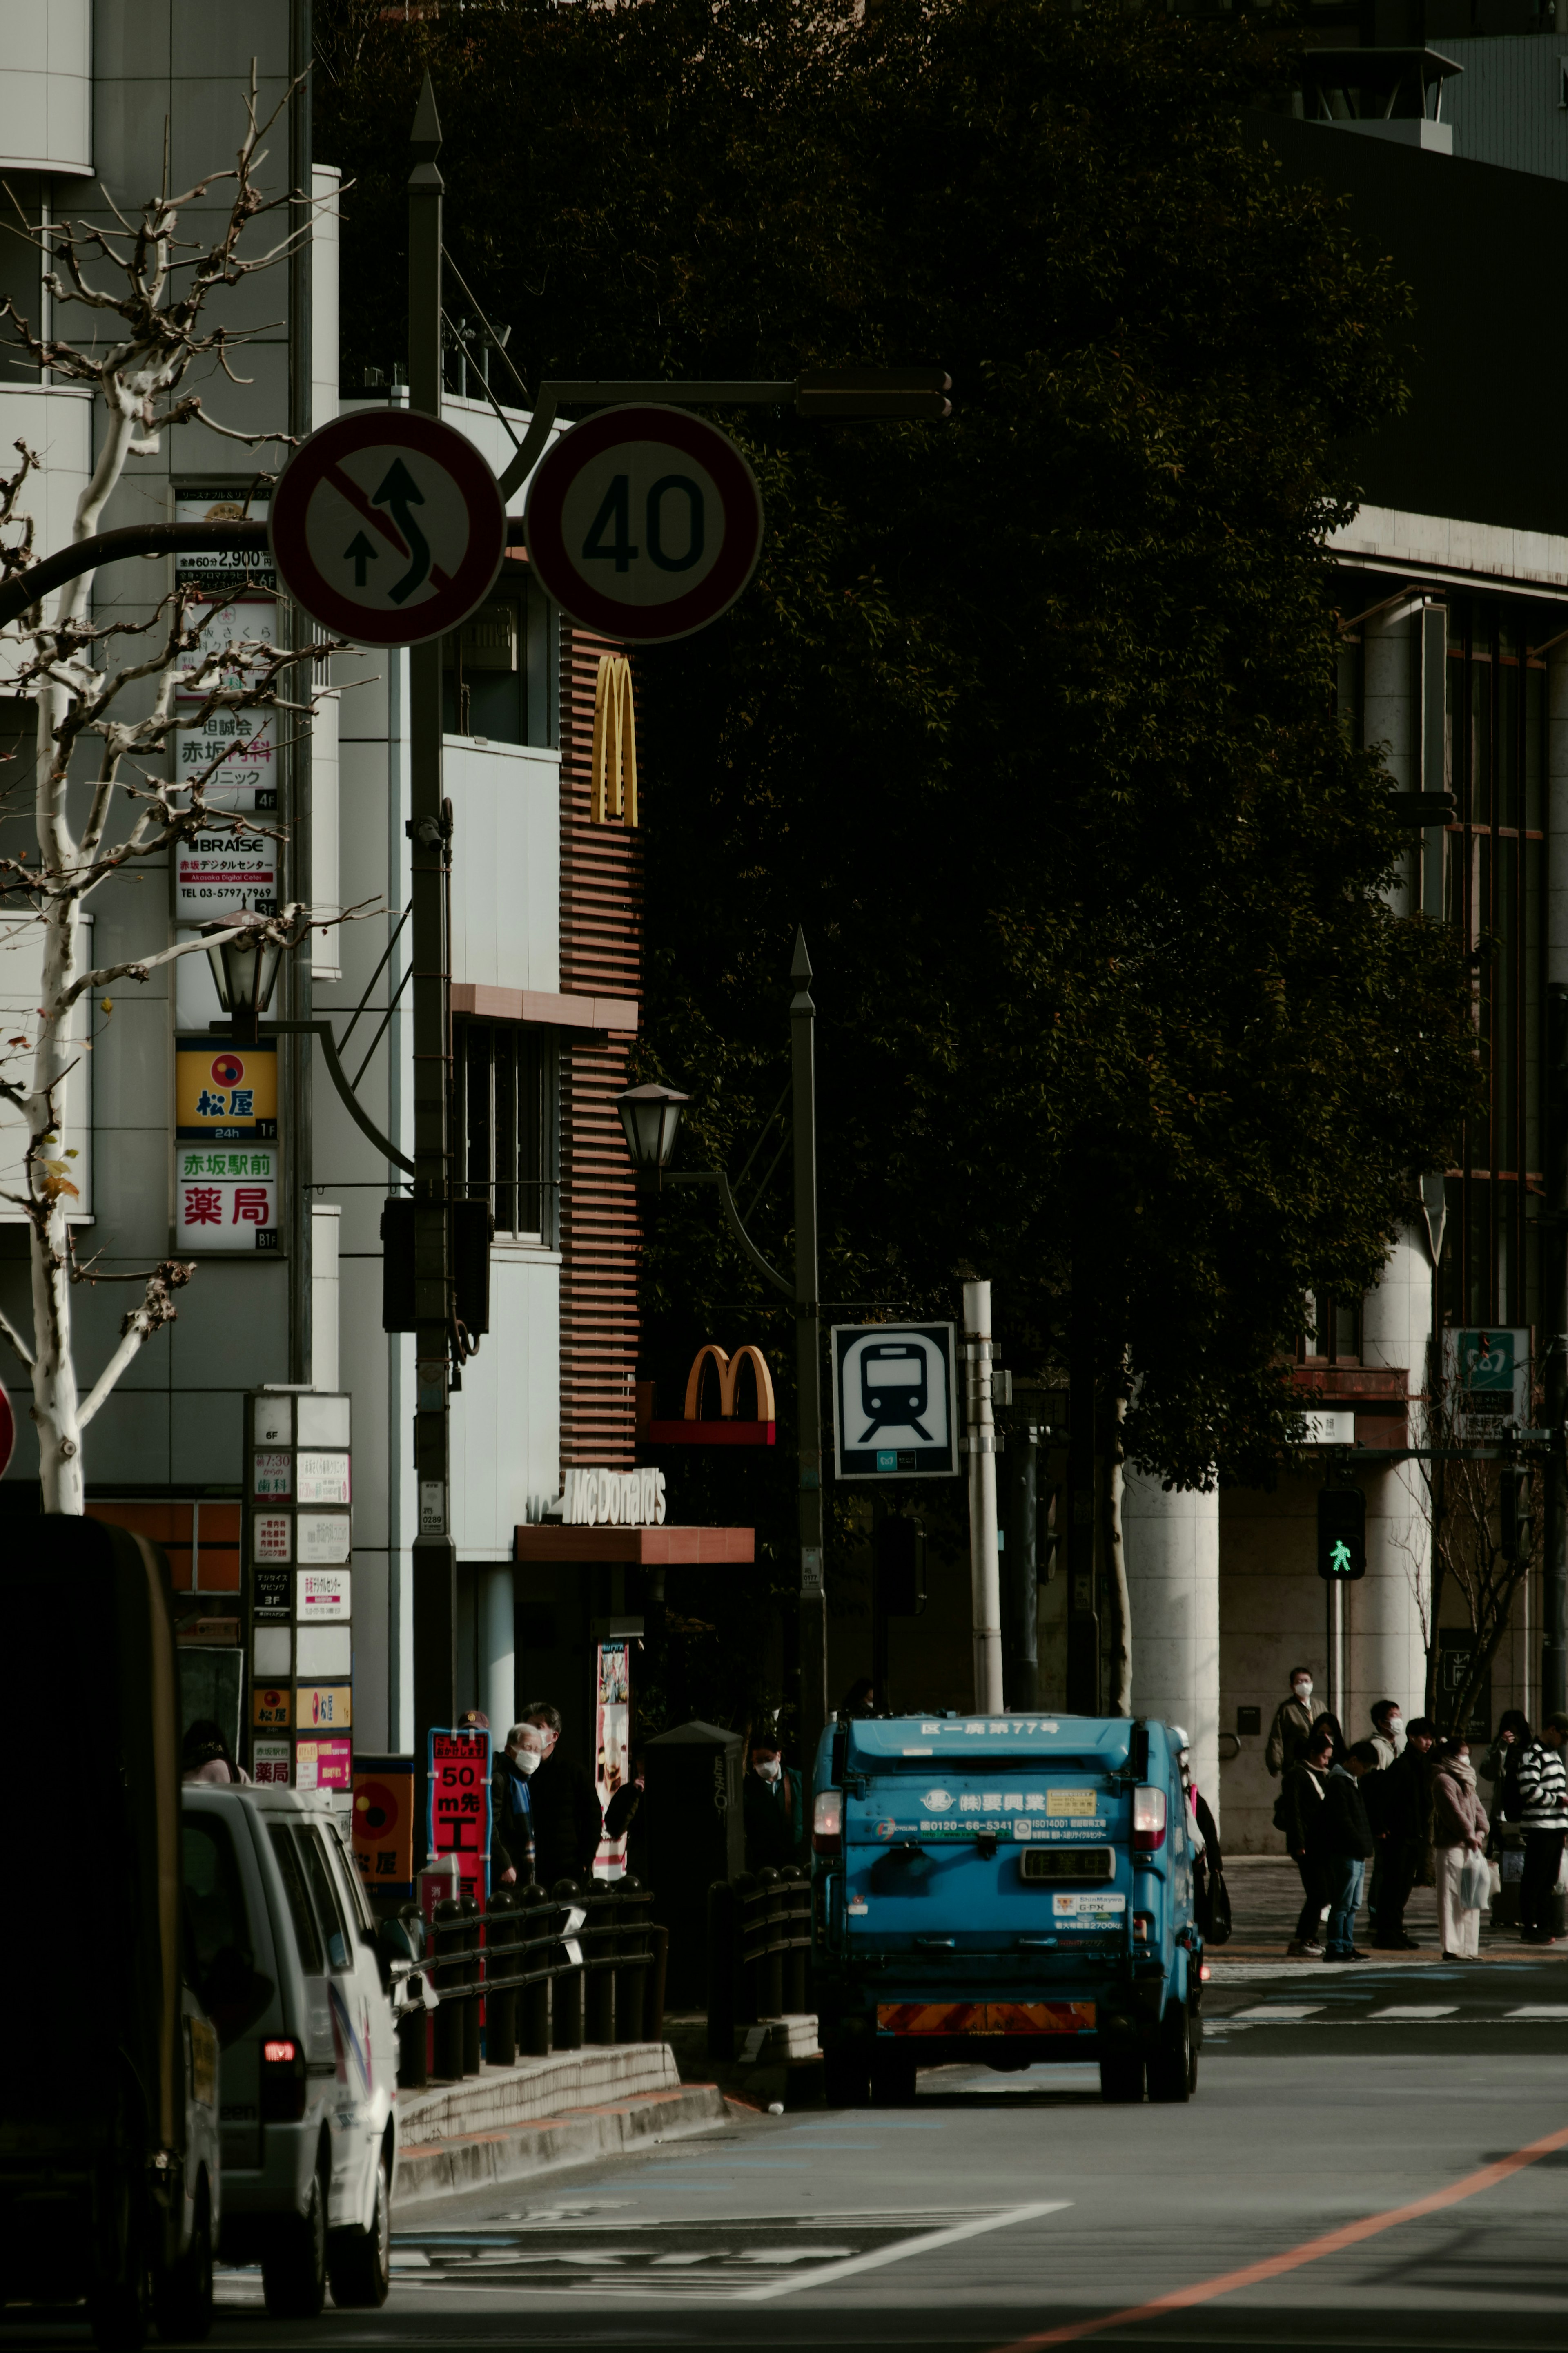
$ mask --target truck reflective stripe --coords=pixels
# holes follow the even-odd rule
[[[910,2003],[879,2005],[877,2015],[879,2034],[991,2035],[1090,2032],[1096,2030],[1096,2005],[1090,2002]]]

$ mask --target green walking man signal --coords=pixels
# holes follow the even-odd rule
[[[1317,1572],[1327,1582],[1349,1582],[1365,1576],[1365,1496],[1360,1490],[1321,1491],[1318,1501]]]

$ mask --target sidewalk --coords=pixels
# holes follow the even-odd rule
[[[727,2120],[728,2111],[717,2084],[681,2082],[673,2053],[667,2043],[603,2044],[523,2061],[510,2068],[482,2067],[479,2076],[399,2094],[397,2103],[400,2148],[395,2193],[397,2209],[458,2190],[616,2155],[635,2146],[710,2130]]]
[[[1229,1964],[1284,1960],[1302,1903],[1301,1883],[1294,1863],[1286,1856],[1243,1856],[1226,1859],[1224,1869],[1234,1915],[1231,1941],[1205,1954],[1217,1979]],[[1419,1951],[1376,1951],[1379,1966],[1420,1967],[1441,1959],[1435,1889],[1417,1886],[1405,1908],[1405,1928],[1420,1944]],[[1522,1946],[1517,1928],[1493,1926],[1490,1912],[1482,1912],[1479,1959],[1568,1961],[1568,1943],[1553,1947]],[[1372,1926],[1364,1907],[1357,1915],[1355,1935],[1361,1947],[1371,1951]],[[1321,1966],[1309,1958],[1299,1966]]]

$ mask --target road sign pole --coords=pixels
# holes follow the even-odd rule
[[[998,1715],[1004,1710],[998,1528],[995,1471],[995,1436],[992,1396],[991,1286],[987,1281],[963,1284],[964,1357],[971,1542],[974,1709],[978,1715]]]
[[[815,1005],[810,991],[811,968],[802,931],[798,931],[791,976],[795,985],[792,1003],[792,1112],[795,1239],[795,1263],[797,1341],[798,1498],[801,1566],[799,1611],[801,1763],[809,1781],[817,1746],[828,1713],[826,1638],[824,1567],[816,1175],[815,1120]]]
[[[456,1573],[449,1518],[449,1318],[448,1209],[449,979],[443,885],[449,851],[442,794],[442,643],[437,638],[410,647],[411,863],[414,1066],[416,1535],[413,1549],[415,1758],[422,1780],[430,1729],[455,1722]],[[411,137],[415,162],[409,183],[409,384],[411,410],[438,419],[442,395],[441,316],[443,183],[437,165],[441,137],[431,79],[426,74]],[[426,1820],[426,1791],[416,1791],[416,1825]]]
[[[1549,1152],[1548,1214],[1543,1219],[1543,1322],[1545,1336],[1545,1419],[1550,1437],[1544,1472],[1545,1503],[1542,1574],[1542,1642],[1540,1718],[1568,1708],[1568,986],[1557,981],[1548,986],[1548,1069],[1552,1082],[1546,1090]]]

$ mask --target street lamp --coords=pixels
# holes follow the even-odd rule
[[[617,1109],[640,1189],[657,1191],[673,1154],[682,1108],[690,1099],[689,1095],[654,1082],[623,1092],[617,1099]]]
[[[796,1318],[800,1648],[802,1754],[812,1757],[826,1715],[826,1638],[823,1566],[824,1546],[815,1106],[815,1003],[810,991],[811,969],[803,934],[798,929],[791,971],[791,1135],[794,1167],[794,1278],[784,1276],[765,1259],[745,1229],[723,1169],[669,1172],[670,1185],[714,1185],[728,1225],[748,1260],[772,1287],[794,1302]],[[684,1095],[657,1085],[647,1085],[621,1093],[616,1102],[639,1188],[658,1188],[671,1155]]]
[[[207,950],[221,1007],[229,1017],[233,1034],[237,1042],[256,1044],[259,1018],[271,999],[283,952],[281,944],[271,934],[267,918],[247,912],[202,927],[204,936],[213,936]]]

